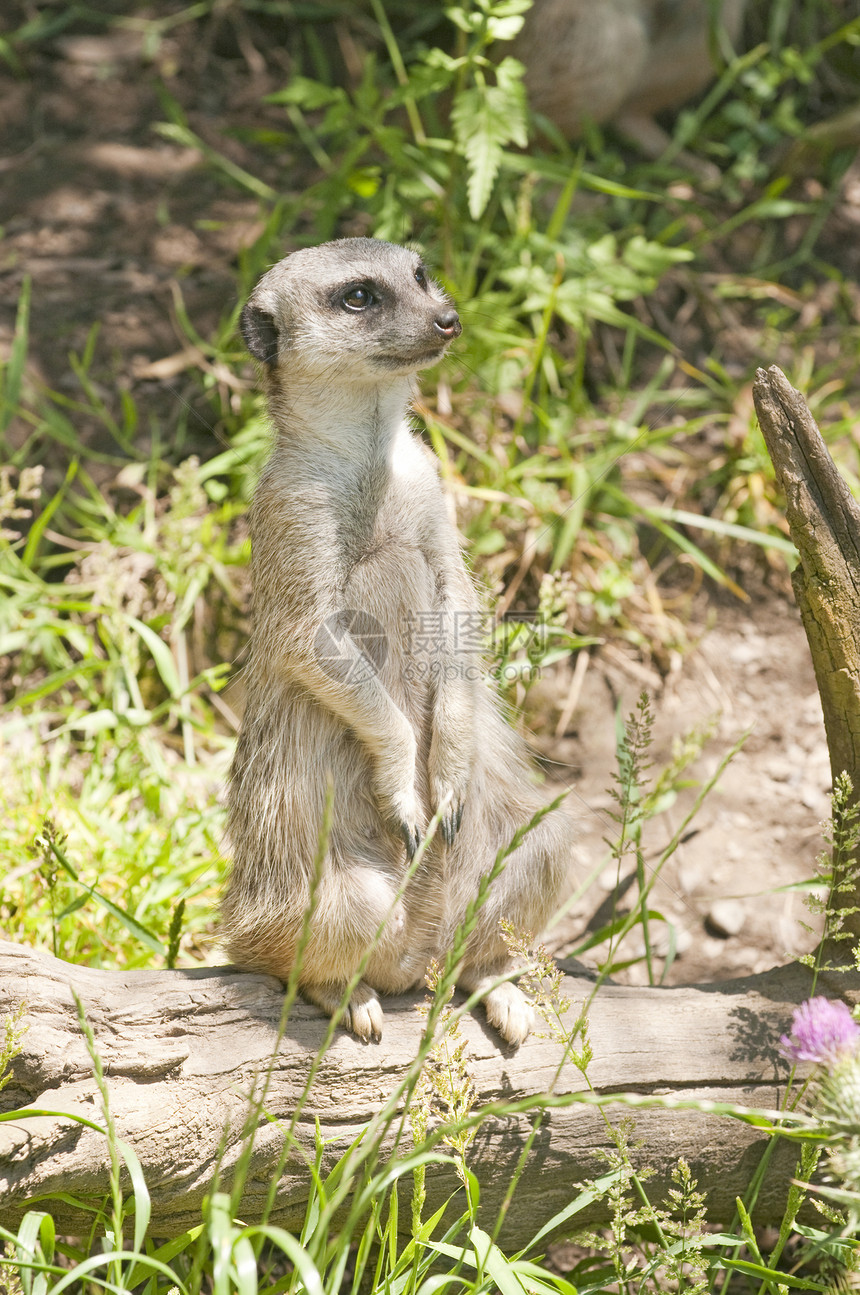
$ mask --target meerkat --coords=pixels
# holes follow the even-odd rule
[[[245,680],[246,706],[228,787],[229,831],[235,856],[221,912],[227,953],[238,966],[289,977],[309,907],[329,779],[334,787],[333,821],[298,981],[304,996],[333,1014],[362,959],[370,952],[363,978],[349,1000],[343,1023],[362,1039],[381,1038],[383,1014],[378,994],[397,994],[421,983],[432,959],[444,956],[482,877],[514,835],[546,802],[531,778],[524,742],[504,720],[481,670],[480,605],[443,492],[436,458],[409,425],[415,373],[438,360],[462,328],[452,301],[430,276],[415,250],[358,237],[296,251],[265,273],[242,312],[240,329],[260,367],[276,438],[252,505],[253,628]],[[556,906],[572,853],[572,824],[565,811],[552,810],[527,834],[492,887],[468,946],[458,983],[468,991],[482,991],[488,1019],[515,1046],[529,1034],[533,1011],[516,984],[497,981],[514,968],[499,925],[503,918],[537,936]],[[432,815],[442,810],[439,827],[400,899],[396,898]]]
[[[713,49],[717,28],[722,28],[734,46],[740,35],[747,0],[603,0],[535,0],[512,50],[526,66],[525,82],[532,106],[555,123],[568,138],[578,138],[586,119],[599,123],[613,120],[620,131],[639,144],[645,154],[656,159],[670,143],[669,137],[653,119],[657,113],[678,107],[709,84],[716,72]]]

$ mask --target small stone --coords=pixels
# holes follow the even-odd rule
[[[624,873],[619,871],[617,862],[613,862],[602,871],[598,878],[598,886],[605,892],[609,893],[615,890],[618,885],[624,878]]]
[[[679,959],[692,947],[693,941],[692,933],[685,927],[678,926],[676,929],[676,955]]]
[[[744,907],[739,901],[728,899],[716,901],[711,907],[705,919],[705,926],[709,933],[723,939],[738,935],[745,923],[745,914]]]
[[[778,756],[768,762],[765,768],[769,777],[774,781],[787,783],[793,781],[797,772],[797,765],[785,756]]]
[[[685,861],[680,867],[678,874],[678,881],[680,889],[684,894],[691,895],[699,888],[704,879],[703,868],[695,861]]]
[[[803,788],[800,794],[800,800],[804,807],[811,810],[817,814],[819,818],[823,818],[827,817],[829,809],[828,799],[825,794],[814,787],[807,786]]]
[[[669,929],[665,923],[651,923],[649,931],[651,953],[655,958],[664,959],[669,955],[671,944]],[[692,943],[692,937],[688,930],[675,921],[675,956],[680,958],[690,947]],[[635,958],[645,958],[645,943],[641,935],[637,935],[630,944],[629,956]]]

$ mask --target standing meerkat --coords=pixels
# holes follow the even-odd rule
[[[334,786],[333,823],[298,981],[305,996],[333,1013],[386,915],[392,910],[343,1020],[361,1039],[380,1038],[383,1015],[377,993],[399,993],[422,982],[430,961],[450,948],[454,932],[498,853],[546,802],[530,779],[524,744],[502,717],[480,670],[479,604],[443,494],[437,461],[410,427],[407,416],[417,371],[437,361],[462,328],[452,301],[429,276],[416,251],[361,237],[297,251],[266,272],[242,312],[241,327],[250,352],[260,362],[276,439],[252,503],[253,629],[246,675],[246,708],[230,779],[228,823],[235,857],[222,908],[228,955],[242,967],[289,977],[308,908],[329,778]],[[572,825],[557,809],[532,828],[496,880],[470,940],[459,982],[464,989],[485,991],[486,1014],[507,1041],[518,1045],[530,1031],[532,1009],[515,984],[494,982],[514,967],[500,931],[500,918],[537,935],[556,906],[572,852]],[[398,903],[394,902],[432,814],[444,807],[439,829]]]

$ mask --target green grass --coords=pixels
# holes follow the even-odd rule
[[[331,2],[324,17],[355,27],[369,55],[358,83],[345,75],[336,43],[324,38],[317,5],[288,4],[295,75],[266,96],[266,124],[245,132],[263,163],[290,154],[309,181],[285,192],[231,157],[229,121],[202,138],[167,85],[160,86],[160,137],[202,151],[211,182],[259,202],[262,233],[237,257],[236,302],[285,249],[355,230],[421,244],[460,304],[465,334],[441,370],[426,376],[418,414],[452,493],[476,574],[494,595],[518,583],[513,611],[543,611],[548,629],[540,637],[501,627],[492,645],[507,702],[538,728],[547,723],[529,681],[593,642],[620,638],[661,667],[686,642],[685,613],[669,612],[691,569],[731,594],[792,562],[777,491],[748,395],[754,367],[776,360],[804,391],[848,480],[859,480],[854,410],[860,406],[860,335],[852,283],[826,230],[851,150],[821,153],[812,175],[792,176],[786,160],[808,124],[856,100],[859,22],[830,0],[779,1],[751,20],[753,43],[676,122],[673,149],[657,163],[641,160],[596,128],[576,147],[528,115],[516,66],[487,58],[493,36],[505,37],[520,5],[494,0],[432,11],[409,0],[370,0],[365,8]],[[0,373],[0,772],[0,912],[4,936],[92,966],[167,966],[215,960],[215,906],[225,867],[220,796],[235,733],[229,686],[248,630],[247,508],[268,432],[236,329],[237,304],[202,338],[175,286],[178,325],[206,359],[197,395],[225,448],[207,461],[149,432],[147,409],[98,370],[96,333],[69,363],[70,383],[55,391],[39,385],[29,365],[30,292],[24,287],[9,356]],[[395,1115],[379,1117],[314,1189],[301,1233],[240,1223],[237,1200],[215,1187],[196,1228],[162,1247],[147,1237],[148,1187],[105,1120],[114,1191],[85,1243],[56,1239],[50,1217],[37,1207],[7,1244],[9,1290],[75,1290],[328,1292],[577,1291],[826,1289],[815,1277],[788,1275],[803,1247],[846,1258],[838,1224],[795,1229],[796,1193],[770,1267],[741,1209],[731,1234],[708,1234],[696,1186],[679,1163],[673,1198],[649,1203],[626,1123],[606,1123],[613,1152],[595,1181],[572,1193],[565,1228],[597,1197],[616,1220],[614,1236],[592,1236],[575,1270],[563,1278],[542,1262],[550,1218],[523,1253],[505,1254],[492,1227],[477,1225],[478,1184],[469,1170],[470,1135],[481,1119],[448,1000],[452,962],[440,974],[420,1054],[403,1083],[413,1098],[415,1151],[392,1163],[380,1151]],[[649,981],[659,984],[675,954],[655,955],[653,884],[688,824],[676,829],[648,872],[643,842],[682,787],[707,734],[694,734],[669,769],[647,774],[650,717],[646,699],[620,730],[613,858],[636,865],[637,903],[571,951],[598,959],[603,977],[630,964],[625,938],[641,932]],[[272,5],[251,0],[231,7],[197,2],[162,18],[54,5],[0,38],[0,57],[23,79],[32,53],[83,25],[141,30],[150,53],[179,31],[204,44],[220,27],[268,21]],[[587,1022],[560,1031],[556,983],[546,962],[533,987],[559,1043],[559,1065],[588,1073]],[[424,1168],[444,1158],[457,1221],[422,1215]],[[699,189],[685,170],[681,148],[721,167],[720,190]],[[404,1233],[397,1183],[414,1187],[411,1224]],[[353,1194],[348,1227],[334,1226],[335,1209]],[[123,1198],[117,1173],[125,1155],[133,1187]],[[13,1055],[18,1026],[9,1022],[5,1055]]]

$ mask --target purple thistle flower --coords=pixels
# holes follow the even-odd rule
[[[857,1050],[860,1039],[860,1027],[854,1020],[850,1010],[845,1003],[816,996],[806,1001],[794,1010],[791,1035],[782,1035],[780,1041],[781,1051],[786,1058],[794,1062],[801,1061],[835,1064]]]

